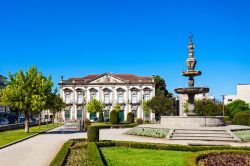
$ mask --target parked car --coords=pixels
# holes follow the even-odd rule
[[[9,124],[12,124],[17,123],[18,119],[17,115],[8,115],[7,118],[9,122]]]
[[[6,118],[0,118],[0,125],[8,125],[9,123],[8,119]]]

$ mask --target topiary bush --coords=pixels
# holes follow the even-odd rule
[[[233,124],[240,125],[245,125],[249,126],[250,124],[250,112],[239,112],[234,115]]]
[[[130,123],[134,123],[134,114],[131,112],[130,111],[127,115],[127,122]]]
[[[99,122],[104,122],[104,120],[103,111],[100,111],[99,114]]]
[[[84,123],[84,126],[83,126],[86,131],[91,124],[91,121],[89,119],[85,118],[84,121],[83,125]]]
[[[88,129],[87,133],[87,137],[89,142],[99,142],[99,127],[97,126],[89,126]]]
[[[110,112],[110,123],[113,124],[118,124],[119,122],[119,115],[117,111],[113,110]]]
[[[138,125],[141,124],[143,124],[143,120],[140,118],[139,117],[136,121]]]

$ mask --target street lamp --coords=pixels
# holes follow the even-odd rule
[[[224,103],[225,95],[220,95],[222,96],[223,104],[223,118],[224,116]]]

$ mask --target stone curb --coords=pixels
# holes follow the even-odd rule
[[[14,142],[12,142],[8,144],[4,145],[0,147],[0,150],[6,148],[10,146],[18,143],[26,140],[36,136],[40,134],[42,134],[46,132],[54,129],[59,127],[61,126],[56,126],[58,127],[54,127],[50,129],[37,133],[24,138],[16,141]]]

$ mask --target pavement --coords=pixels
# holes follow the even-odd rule
[[[24,141],[0,150],[0,166],[45,166],[49,165],[57,153],[60,149],[64,142],[70,139],[75,138],[86,138],[87,134],[83,132],[79,132],[77,128],[78,127],[73,124],[67,124],[49,131],[43,134],[36,136]]]
[[[87,132],[80,132],[75,124],[66,124],[62,126],[26,140],[10,146],[0,150],[0,166],[34,166],[32,165],[41,166],[45,166],[49,165],[63,144],[65,142],[70,139],[77,138],[87,138]],[[171,140],[164,138],[156,138],[137,136],[123,134],[131,128],[120,128],[118,129],[100,129],[100,140],[116,140],[123,141],[146,142],[157,143],[172,144],[193,145],[191,144],[200,145],[219,145],[242,146],[250,146],[250,142],[235,142],[213,141],[202,141],[180,140]],[[144,127],[164,127],[159,125],[141,125]],[[244,127],[240,126],[232,126],[229,128],[236,129],[240,129]]]

